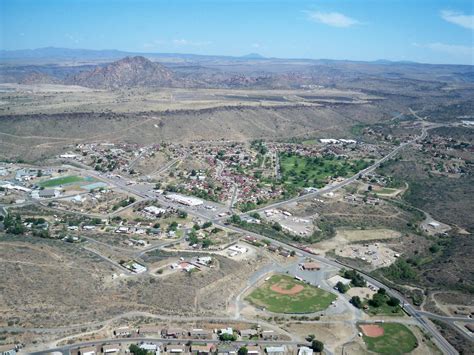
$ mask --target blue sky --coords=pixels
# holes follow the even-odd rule
[[[365,60],[387,59],[392,60],[407,60],[432,63],[451,63],[474,64],[473,44],[474,40],[474,2],[462,0],[319,0],[308,1],[224,0],[220,1],[178,0],[164,1],[150,0],[0,0],[0,49],[22,49],[52,46],[59,47],[97,49],[116,49],[139,52],[168,52],[231,55],[238,56],[256,52],[266,56],[288,58],[319,58]]]

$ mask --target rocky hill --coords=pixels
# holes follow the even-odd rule
[[[156,87],[171,86],[175,80],[173,72],[162,65],[151,61],[141,56],[127,57],[103,66],[98,66],[94,69],[90,71],[85,71],[77,74],[67,79],[67,83],[93,88],[110,89],[114,89],[136,87]]]
[[[56,78],[52,77],[45,73],[34,71],[35,72],[28,73],[20,80],[19,81],[20,84],[57,84],[62,82]]]

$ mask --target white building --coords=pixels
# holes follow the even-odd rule
[[[336,286],[337,283],[340,282],[345,285],[349,285],[351,282],[351,280],[349,279],[344,278],[339,275],[335,275],[327,280],[329,284],[333,287]]]
[[[66,153],[67,154],[62,154],[58,157],[65,159],[74,159],[78,156],[76,154]]]
[[[145,266],[142,265],[137,263],[133,263],[130,267],[132,271],[138,274],[141,273],[145,272],[147,270]]]
[[[220,333],[222,334],[233,335],[233,329],[230,327],[226,328],[220,329]]]
[[[193,197],[189,196],[185,196],[177,194],[169,194],[165,196],[167,197],[166,198],[174,202],[175,202],[188,206],[198,206],[203,204],[203,200]]]
[[[104,354],[114,354],[119,352],[120,350],[120,346],[117,344],[111,344],[109,345],[104,345],[102,350]]]
[[[273,346],[269,347],[265,347],[267,348],[265,349],[267,354],[278,355],[282,355],[286,354],[286,347],[284,346]]]
[[[313,354],[313,350],[312,349],[308,347],[303,346],[301,347],[300,347],[298,351],[298,355],[311,355]]]
[[[147,351],[148,352],[150,352],[156,355],[160,355],[160,348],[157,344],[151,343],[145,343],[140,345],[140,348]]]
[[[144,211],[150,214],[157,216],[159,216],[165,213],[166,211],[166,209],[161,208],[154,206],[149,206],[144,208]]]
[[[210,257],[198,257],[196,262],[201,265],[205,265],[204,266],[208,265],[212,262],[212,258]]]
[[[6,181],[0,181],[0,186],[4,188],[4,189],[15,190],[25,192],[29,192],[32,190],[30,189],[22,186],[16,185],[14,185]]]
[[[337,144],[339,141],[336,139],[320,139],[320,142],[324,144]]]

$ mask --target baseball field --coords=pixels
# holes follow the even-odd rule
[[[264,308],[268,311],[275,313],[313,313],[327,308],[336,298],[336,296],[319,288],[309,285],[290,276],[278,274],[272,276],[260,286],[254,290],[247,296],[246,300],[256,306]]]
[[[408,353],[415,349],[418,346],[417,339],[409,328],[402,324],[396,323],[382,323],[380,324],[364,324],[359,326],[363,334],[363,339],[368,349],[369,350],[377,353],[386,354],[403,354]]]

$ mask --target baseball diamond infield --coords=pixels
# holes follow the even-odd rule
[[[384,334],[384,330],[381,326],[374,324],[364,324],[366,325],[362,325],[359,327],[363,330],[362,331],[365,336],[374,338],[382,336]]]

